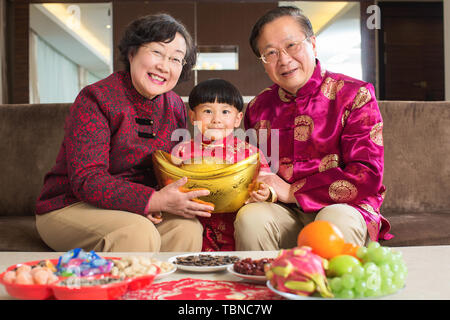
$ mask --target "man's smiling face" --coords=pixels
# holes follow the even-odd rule
[[[296,54],[291,56],[282,51],[292,43],[304,40],[306,36],[298,22],[292,16],[284,16],[267,23],[262,29],[258,41],[258,47],[261,54],[268,50],[275,49],[280,51],[279,59],[274,63],[267,63],[263,64],[266,72],[271,80],[290,93],[294,95],[309,80],[313,73],[315,67],[316,47],[316,40],[314,36],[303,42],[302,49]]]

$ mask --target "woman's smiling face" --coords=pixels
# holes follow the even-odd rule
[[[137,91],[146,98],[151,99],[158,95],[165,93],[173,89],[177,84],[183,68],[183,64],[176,61],[183,61],[186,53],[186,43],[184,38],[181,34],[177,33],[175,37],[172,41],[167,43],[163,42],[151,42],[141,46],[134,54],[129,54],[130,71],[132,82]]]
[[[260,54],[273,49],[280,51],[279,59],[273,63],[264,63],[263,65],[267,74],[272,81],[293,95],[309,80],[313,73],[315,67],[316,47],[316,41],[314,36],[303,42],[300,51],[292,56],[281,51],[293,43],[305,40],[306,36],[298,22],[292,16],[283,16],[268,23],[262,28],[258,41],[258,47]]]

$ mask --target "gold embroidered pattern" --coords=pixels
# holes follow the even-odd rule
[[[247,108],[249,109],[253,106],[257,99],[257,97],[255,97],[248,103]]]
[[[364,87],[361,87],[358,91],[358,92],[353,102],[352,106],[352,110],[355,109],[361,108],[364,105],[371,100],[371,95],[368,89]]]
[[[383,124],[384,123],[380,122],[376,124],[375,124],[371,130],[370,133],[370,139],[376,144],[380,146],[383,146],[383,137],[382,132]]]
[[[294,183],[292,187],[293,189],[293,193],[295,193],[303,187],[306,183],[306,178],[304,178]]]
[[[332,77],[327,77],[321,86],[321,90],[324,96],[333,101],[336,97],[337,92],[341,90],[344,85],[344,81],[342,80],[337,81],[337,80],[330,78]]]
[[[370,213],[371,214],[375,216],[378,216],[379,214],[371,205],[367,204],[360,204],[359,206]]]
[[[339,203],[351,201],[355,199],[358,193],[357,188],[351,183],[345,180],[337,180],[330,185],[329,190],[329,195],[332,200]]]
[[[319,172],[322,172],[332,168],[335,168],[339,166],[339,156],[336,154],[330,154],[321,159],[321,161],[319,165]]]
[[[262,90],[262,91],[258,93],[258,96],[262,94],[262,93],[267,91],[271,91],[273,89],[270,87],[268,87]]]
[[[255,124],[254,129],[256,130],[257,134],[257,140],[259,144],[261,138],[262,141],[269,138],[271,134],[271,124],[269,120],[260,120]],[[262,129],[266,131],[264,133],[264,131],[260,133],[261,128]]]
[[[350,110],[346,109],[343,114],[341,121],[342,125],[342,127],[345,127],[346,122],[348,117],[350,114]]]
[[[291,96],[284,91],[281,87],[279,87],[278,92],[280,100],[284,102],[290,102],[291,100]]]
[[[284,178],[285,180],[289,180],[292,178],[293,174],[293,164],[291,159],[287,157],[285,157],[280,159],[280,163],[279,172],[280,176]]]
[[[313,120],[310,116],[306,115],[296,116],[295,120],[294,139],[298,141],[305,141],[309,139],[312,133],[314,128],[314,124]]]

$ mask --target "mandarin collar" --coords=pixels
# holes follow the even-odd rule
[[[320,62],[317,58],[316,60],[315,58],[316,64],[315,68],[311,77],[304,86],[301,87],[297,92],[296,96],[299,97],[307,96],[312,94],[316,92],[317,90],[321,85],[323,81],[323,73],[321,67]]]
[[[153,98],[154,99],[149,99],[140,94],[136,89],[133,84],[131,78],[131,73],[127,71],[123,71],[123,76],[125,87],[126,85],[128,95],[132,101],[138,104],[145,105],[149,103],[151,104],[154,103],[158,104],[162,98],[162,95],[158,95]]]
[[[288,102],[296,98],[308,96],[316,92],[316,91],[321,85],[323,80],[324,72],[322,72],[321,66],[319,60],[315,58],[316,64],[313,73],[310,78],[304,86],[303,86],[297,91],[296,96],[294,96],[279,86],[278,92],[280,99],[284,102]]]
[[[202,134],[202,142],[201,142],[203,146],[214,147],[223,147],[232,141],[234,141],[234,134],[233,132],[221,139],[217,140],[212,140],[214,141],[208,140],[204,140]]]

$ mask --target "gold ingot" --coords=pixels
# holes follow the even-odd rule
[[[241,161],[233,164],[216,163],[213,158],[205,158],[199,161],[195,161],[191,164],[181,164],[180,160],[163,151],[159,150],[154,152],[152,158],[155,172],[159,185],[165,186],[184,177],[188,177],[188,181],[183,187],[190,189],[204,188],[210,190],[210,195],[198,198],[203,201],[213,203],[215,207],[214,213],[230,213],[238,211],[249,197],[249,191],[259,169],[259,153],[256,153]]]

